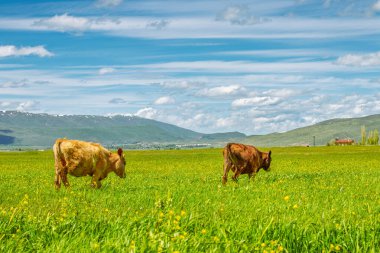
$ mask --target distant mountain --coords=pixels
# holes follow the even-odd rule
[[[202,146],[221,146],[228,142],[240,142],[260,146],[302,146],[314,144],[314,135],[316,145],[325,145],[333,138],[351,138],[358,142],[361,136],[360,129],[362,125],[366,126],[367,130],[380,129],[380,115],[374,115],[360,118],[338,119],[333,119],[309,126],[296,129],[283,133],[273,133],[265,135],[254,135],[250,136],[237,132],[206,134],[200,133],[158,121],[132,116],[108,116],[68,115],[60,116],[45,114],[26,113],[14,111],[0,112],[0,148],[4,149],[17,147],[42,148],[52,147],[55,139],[65,137],[71,139],[78,139],[99,142],[106,146],[122,146],[134,148],[176,147],[172,144],[187,144],[181,147]]]
[[[357,143],[361,138],[361,126],[365,125],[367,131],[376,129],[380,130],[380,115],[373,115],[359,118],[334,119],[321,122],[314,125],[296,129],[283,133],[274,133],[266,135],[252,136],[247,137],[244,142],[259,146],[293,146],[308,145],[312,146],[314,143],[314,135],[315,137],[315,145],[326,145],[331,139],[338,138],[349,138],[354,139]]]
[[[30,147],[34,148],[45,147],[51,147],[56,139],[64,137],[71,139],[78,139],[99,142],[106,146],[119,145],[134,145],[138,147],[141,143],[156,144],[178,143],[221,142],[233,140],[247,137],[243,134],[239,133],[233,133],[203,134],[169,124],[153,120],[132,116],[109,116],[67,115],[61,116],[45,114],[38,114],[13,111],[0,112],[0,147]]]

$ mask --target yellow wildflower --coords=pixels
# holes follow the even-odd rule
[[[92,246],[92,248],[96,250],[99,249],[100,245],[98,243],[94,243]]]
[[[206,232],[206,229],[202,229],[201,232],[202,234],[206,234],[207,230]]]
[[[130,244],[130,248],[131,250],[135,249],[135,242],[133,239]]]
[[[286,201],[287,201],[291,198],[289,196],[285,196],[284,199]]]

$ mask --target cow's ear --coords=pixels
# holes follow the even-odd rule
[[[268,155],[269,155],[270,158],[271,156],[271,152],[270,150]]]
[[[119,148],[117,152],[119,156],[122,156],[123,152],[122,148]]]

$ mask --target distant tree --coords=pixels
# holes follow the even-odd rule
[[[379,133],[377,129],[375,129],[373,133],[374,145],[378,145],[379,143]]]
[[[366,133],[366,129],[364,125],[362,126],[361,127],[361,143],[359,144],[364,145],[365,145],[367,141]]]
[[[369,145],[373,145],[374,140],[373,139],[373,131],[369,131],[368,133],[367,144]]]
[[[336,142],[336,139],[332,139],[325,145],[330,146],[335,146],[336,144],[335,140]]]

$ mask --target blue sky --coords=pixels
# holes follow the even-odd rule
[[[238,131],[248,134],[263,134],[273,132],[281,132],[333,118],[356,117],[380,113],[380,0],[268,0],[234,1],[216,0],[171,1],[103,0],[69,1],[8,1],[0,0],[0,110],[15,110],[52,114],[135,115],[169,123],[204,133]]]

